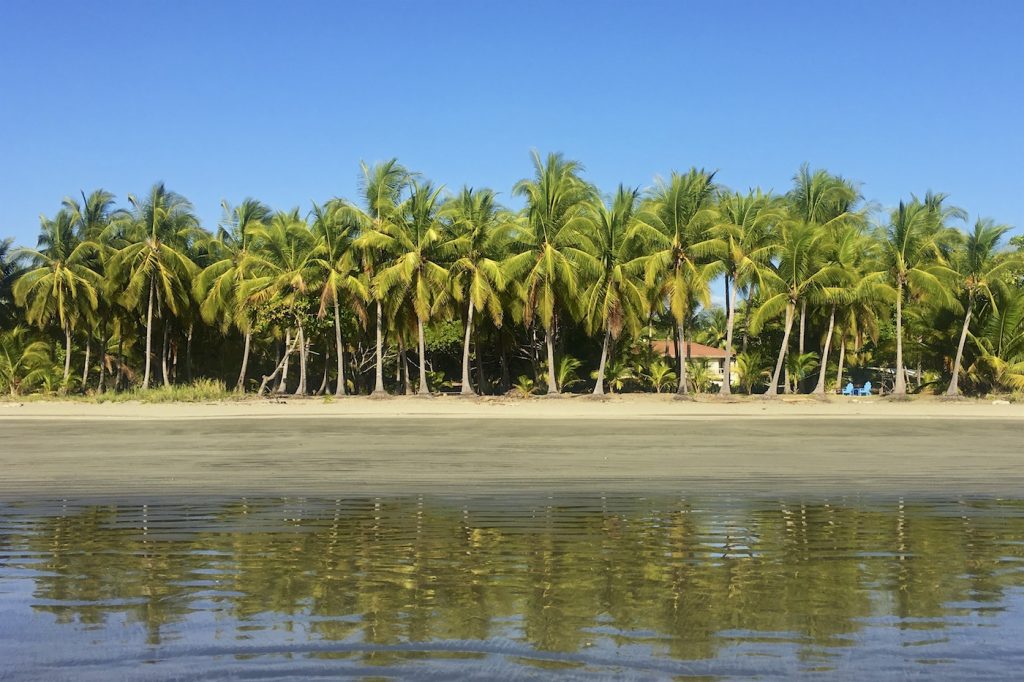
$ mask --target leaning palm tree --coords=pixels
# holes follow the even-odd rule
[[[567,249],[578,245],[575,234],[588,219],[587,206],[595,195],[594,189],[579,177],[583,167],[577,162],[565,159],[561,154],[551,153],[544,159],[535,151],[533,155],[534,177],[521,180],[514,186],[513,193],[526,199],[524,222],[511,247],[514,252],[505,262],[506,275],[515,282],[523,301],[523,321],[528,327],[538,321],[544,331],[547,355],[546,370],[549,395],[558,395],[559,386],[555,372],[554,339],[559,309],[573,303],[578,293],[578,278],[574,261]]]
[[[424,328],[435,310],[448,304],[448,271],[441,264],[441,256],[446,250],[444,243],[446,235],[439,217],[441,187],[436,188],[430,183],[413,181],[409,198],[401,206],[396,219],[384,225],[382,230],[369,230],[360,237],[360,242],[364,247],[393,254],[392,258],[375,277],[373,283],[377,299],[388,302],[389,311],[396,313],[407,302],[415,313],[419,362],[419,394],[428,395]]]
[[[111,277],[122,284],[122,300],[127,308],[134,308],[144,300],[146,304],[146,334],[145,369],[142,388],[148,389],[151,375],[153,316],[166,313],[177,314],[186,305],[192,278],[199,269],[188,256],[190,244],[200,235],[198,221],[193,213],[191,204],[182,196],[166,189],[163,183],[156,183],[146,197],[140,198],[128,195],[133,208],[130,216],[122,220],[126,244],[110,260]],[[169,385],[169,377],[164,373],[163,380],[165,385]]]
[[[224,218],[215,237],[207,246],[211,263],[195,278],[193,285],[193,295],[198,302],[200,315],[207,324],[215,324],[225,333],[233,326],[244,335],[243,353],[239,375],[236,384],[236,391],[244,392],[252,335],[252,306],[241,293],[243,286],[253,275],[249,256],[254,246],[254,232],[265,226],[272,214],[271,208],[254,199],[248,198],[233,208],[226,202],[222,203]]]
[[[1021,263],[1020,254],[1000,251],[1000,243],[1011,227],[997,224],[988,219],[979,219],[965,241],[963,248],[957,251],[951,261],[952,269],[956,274],[956,281],[967,296],[964,318],[953,367],[951,380],[946,392],[947,396],[959,396],[959,377],[964,349],[975,303],[979,298],[987,301],[994,309],[997,304],[993,291],[994,287],[1003,285],[1002,277]]]
[[[713,234],[720,239],[722,251],[717,257],[721,259],[725,272],[724,276],[726,307],[726,358],[721,393],[727,395],[731,393],[731,364],[736,305],[736,295],[745,289],[750,290],[760,285],[762,274],[768,266],[772,253],[772,241],[776,229],[785,216],[781,203],[769,194],[765,194],[759,189],[745,194],[728,192],[718,196]]]
[[[767,320],[777,317],[781,313],[785,313],[784,332],[776,362],[766,394],[770,396],[778,394],[778,385],[790,343],[790,337],[797,309],[809,300],[814,300],[824,287],[837,284],[841,281],[843,272],[837,265],[826,262],[822,257],[822,248],[826,235],[816,224],[800,221],[789,221],[782,226],[775,253],[776,265],[762,274],[765,291],[762,301],[751,319],[751,331],[756,334]]]
[[[299,353],[299,381],[294,395],[305,395],[307,391],[307,372],[308,340],[305,333],[306,308],[309,302],[308,295],[319,273],[315,262],[316,240],[306,221],[299,216],[298,208],[288,212],[277,212],[267,225],[253,228],[253,237],[260,247],[250,252],[244,265],[253,274],[240,287],[243,299],[256,304],[276,303],[286,310],[296,329],[295,345]],[[286,367],[290,348],[286,342],[284,363]]]
[[[948,267],[946,257],[951,243],[959,240],[959,233],[945,224],[951,219],[965,217],[960,209],[944,206],[945,195],[928,193],[923,201],[913,197],[910,202],[902,202],[891,212],[888,225],[879,237],[890,286],[895,297],[896,359],[894,396],[906,396],[906,378],[903,357],[903,308],[905,295],[911,292],[950,304],[954,302],[945,280],[955,274]]]
[[[578,234],[582,239],[582,248],[571,247],[570,253],[579,264],[586,283],[581,298],[581,308],[589,333],[604,332],[600,361],[593,395],[604,394],[605,372],[611,343],[619,338],[624,329],[637,331],[646,299],[642,278],[643,262],[632,251],[633,244],[626,237],[633,228],[639,206],[639,190],[626,188],[620,184],[609,207],[604,201],[594,201],[592,220],[581,223]]]
[[[41,231],[36,249],[21,249],[16,252],[18,256],[30,259],[31,265],[13,284],[13,295],[18,305],[25,307],[27,321],[42,328],[49,324],[55,324],[65,333],[65,355],[62,385],[66,387],[70,376],[73,331],[78,321],[98,307],[98,292],[102,286],[102,278],[90,265],[95,247],[89,242],[82,242],[76,235],[74,214],[62,208],[53,220],[42,218]]]
[[[337,381],[335,395],[345,396],[344,348],[341,326],[341,307],[342,301],[357,314],[364,324],[366,316],[364,303],[370,298],[368,286],[362,274],[359,258],[354,245],[356,225],[345,218],[344,203],[334,200],[323,206],[313,205],[313,232],[317,240],[314,263],[321,271],[321,288],[319,317],[324,317],[329,306],[333,309],[337,367]]]
[[[346,202],[342,210],[343,219],[354,224],[361,231],[374,231],[384,234],[395,225],[401,195],[411,176],[406,169],[397,163],[397,158],[370,167],[364,162],[360,163],[362,174],[360,187],[363,203],[361,207]],[[375,291],[370,289],[375,299],[376,315],[375,377],[374,395],[385,395],[383,379],[383,327],[384,323],[383,302]],[[367,277],[372,279],[380,265],[391,256],[380,247],[372,247],[356,238],[356,244],[362,254],[362,267]]]
[[[689,394],[685,349],[686,323],[692,312],[694,302],[706,306],[710,305],[710,282],[724,271],[722,262],[713,256],[723,250],[723,243],[712,232],[715,215],[711,201],[716,190],[714,172],[692,169],[685,174],[673,173],[668,182],[660,181],[649,195],[630,232],[630,239],[644,255],[645,281],[659,302],[665,302],[677,328],[678,356],[678,395]]]
[[[453,293],[457,299],[466,301],[466,318],[463,349],[461,394],[466,395],[474,394],[470,379],[470,346],[474,322],[474,312],[486,315],[499,328],[503,320],[502,292],[507,284],[499,260],[514,224],[514,218],[499,206],[494,192],[488,189],[476,190],[466,187],[458,195],[447,202],[440,213],[447,219],[450,236],[448,244],[453,262],[449,269]],[[478,369],[482,363],[482,354],[477,343]],[[483,392],[483,385],[478,385],[477,390]]]

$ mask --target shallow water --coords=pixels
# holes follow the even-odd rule
[[[131,501],[45,500],[0,505],[0,674],[24,680],[204,677],[274,678],[349,675],[436,678],[622,677],[632,678],[761,676],[768,679],[837,674],[843,678],[942,677],[1014,677],[1024,665],[1024,500],[980,497],[759,496],[684,491],[653,496],[598,494],[320,498],[252,498]]]

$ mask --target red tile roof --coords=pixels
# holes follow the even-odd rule
[[[694,342],[686,342],[688,358],[726,358],[726,350]],[[675,357],[675,353],[674,344],[667,340],[653,340],[653,346],[654,350],[663,354],[667,354],[671,357]]]

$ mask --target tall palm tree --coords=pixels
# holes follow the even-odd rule
[[[298,208],[288,212],[277,212],[267,225],[254,227],[252,237],[260,247],[249,252],[244,268],[251,270],[251,276],[241,284],[242,297],[255,304],[278,303],[286,310],[297,331],[295,344],[298,350],[300,375],[295,395],[305,395],[307,391],[307,371],[308,341],[306,337],[304,321],[309,300],[308,295],[318,276],[316,257],[316,240],[307,222],[300,217]],[[290,349],[286,343],[285,365]]]
[[[906,379],[903,358],[903,314],[904,298],[910,291],[948,303],[953,301],[949,288],[943,281],[954,274],[945,263],[950,243],[958,240],[960,234],[946,224],[950,219],[964,217],[962,210],[945,206],[946,195],[927,193],[924,202],[913,196],[910,202],[902,202],[891,212],[888,225],[879,239],[883,246],[883,256],[891,288],[895,297],[896,359],[894,396],[906,396]]]
[[[148,389],[151,375],[153,317],[163,313],[176,314],[184,307],[189,296],[192,276],[199,270],[189,257],[189,245],[200,236],[199,226],[191,205],[183,196],[166,189],[163,183],[156,183],[146,197],[128,196],[133,209],[129,217],[125,219],[124,233],[127,244],[110,259],[111,276],[122,284],[122,300],[127,307],[133,308],[146,300],[146,334],[145,369],[142,388]],[[164,373],[163,380],[165,385],[169,385],[169,377]]]
[[[429,388],[427,384],[424,327],[431,318],[434,310],[448,302],[448,271],[441,263],[441,255],[445,250],[444,242],[446,235],[439,217],[441,188],[426,182],[413,181],[410,195],[397,212],[397,219],[384,224],[381,230],[368,230],[360,239],[362,244],[372,249],[392,254],[392,258],[374,278],[374,287],[380,300],[387,301],[393,318],[406,303],[415,312],[419,361],[419,395],[429,395]]]
[[[726,358],[721,393],[727,395],[731,393],[731,370],[736,304],[736,296],[740,291],[759,286],[762,274],[768,266],[772,253],[771,241],[775,230],[785,215],[780,202],[769,194],[763,194],[759,188],[746,194],[730,192],[722,193],[718,198],[713,233],[721,242],[722,251],[718,256],[722,261],[725,272],[726,324]]]
[[[470,346],[474,322],[474,312],[486,314],[496,326],[500,327],[503,320],[502,292],[507,284],[500,262],[500,258],[514,224],[513,217],[500,207],[492,190],[466,187],[446,203],[441,213],[447,219],[450,238],[448,242],[453,261],[449,269],[452,289],[457,299],[466,301],[466,318],[463,348],[461,394],[466,395],[474,394],[470,379]],[[482,354],[477,343],[477,366],[482,365]],[[483,385],[478,385],[477,390],[483,392]]]
[[[313,205],[313,232],[317,240],[316,256],[313,262],[320,268],[322,281],[321,288],[319,316],[323,317],[329,307],[333,308],[337,367],[337,381],[335,395],[345,396],[344,349],[341,326],[341,301],[345,302],[365,323],[366,314],[364,304],[370,297],[368,286],[363,277],[359,258],[353,243],[357,226],[346,218],[344,203],[334,200],[323,206]]]
[[[391,229],[396,220],[402,192],[410,178],[410,173],[393,158],[370,167],[364,162],[360,163],[362,175],[360,184],[363,206],[346,203],[343,210],[345,219],[354,223],[360,231],[374,231],[384,234]],[[383,379],[383,302],[377,291],[371,287],[371,293],[374,298],[376,310],[375,383],[373,395],[385,395]],[[389,254],[378,247],[372,247],[356,239],[356,244],[363,253],[362,266],[369,279],[374,276],[380,264],[388,259]]]
[[[630,237],[645,254],[645,278],[660,303],[665,301],[677,328],[679,351],[678,384],[677,393],[684,396],[690,392],[686,374],[685,323],[689,318],[695,302],[705,306],[710,305],[710,282],[723,271],[722,262],[712,257],[723,250],[722,241],[711,232],[715,216],[712,201],[715,192],[714,173],[694,168],[685,174],[673,173],[668,182],[660,181],[650,193],[644,207],[637,215]]]
[[[599,200],[594,202],[593,219],[581,224],[578,233],[582,240],[582,249],[573,247],[570,253],[580,265],[581,272],[586,283],[581,297],[581,308],[589,333],[603,332],[602,351],[593,394],[601,396],[604,392],[605,371],[611,342],[618,339],[625,328],[634,331],[638,328],[646,298],[642,280],[643,261],[632,252],[633,244],[627,237],[634,224],[639,206],[639,190],[626,188],[620,184],[609,206]]]
[[[784,311],[785,316],[783,337],[776,363],[766,395],[777,395],[778,384],[785,361],[797,308],[820,293],[822,288],[840,282],[843,274],[840,267],[823,261],[821,248],[827,236],[816,224],[800,221],[787,221],[782,227],[779,240],[775,247],[776,264],[773,268],[764,272],[762,278],[765,289],[763,300],[751,319],[751,329],[756,335],[766,320],[774,318]]]
[[[207,245],[210,262],[194,279],[193,294],[198,303],[200,315],[207,324],[215,324],[225,333],[233,326],[245,336],[240,370],[235,391],[244,392],[252,335],[252,305],[241,292],[245,283],[254,276],[250,255],[254,248],[254,233],[265,226],[272,215],[272,209],[255,199],[248,198],[233,208],[226,201],[222,203],[224,217],[215,236]]]
[[[946,396],[960,396],[958,383],[964,348],[975,302],[980,298],[986,300],[991,306],[996,307],[996,299],[992,289],[1003,284],[1002,277],[1022,262],[1019,254],[1001,251],[1000,246],[1003,238],[1011,228],[1004,225],[998,225],[989,219],[979,219],[965,241],[963,248],[957,251],[951,263],[957,283],[967,295],[964,318],[953,367],[951,381],[946,392]]]
[[[36,249],[20,249],[16,253],[31,260],[31,266],[14,282],[13,295],[18,305],[26,307],[26,321],[42,328],[51,323],[55,324],[65,333],[65,357],[62,383],[66,388],[70,374],[73,329],[86,314],[96,310],[98,303],[98,292],[102,286],[102,277],[90,266],[94,249],[92,243],[81,241],[76,234],[74,214],[64,208],[52,219],[41,218],[41,231]]]
[[[565,159],[561,154],[551,153],[543,160],[535,150],[532,154],[535,176],[521,180],[514,186],[513,193],[526,199],[524,224],[517,234],[513,248],[516,252],[505,261],[506,275],[516,282],[524,302],[523,320],[528,327],[536,322],[543,328],[545,335],[548,395],[558,395],[559,387],[555,374],[554,335],[557,323],[558,309],[572,303],[576,297],[578,286],[576,266],[567,249],[576,245],[575,232],[588,220],[587,207],[595,195],[594,188],[581,179],[582,166],[577,162]]]

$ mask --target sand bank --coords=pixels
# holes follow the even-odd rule
[[[1024,406],[977,403],[789,402],[690,403],[656,399],[618,399],[605,403],[578,399],[501,402],[443,399],[304,401],[158,405],[54,403],[3,404],[0,408],[0,500],[11,501],[33,496],[146,497],[232,495],[344,496],[357,494],[508,493],[525,490],[694,493],[711,492],[770,495],[796,491],[866,494],[995,493],[1024,496]]]

